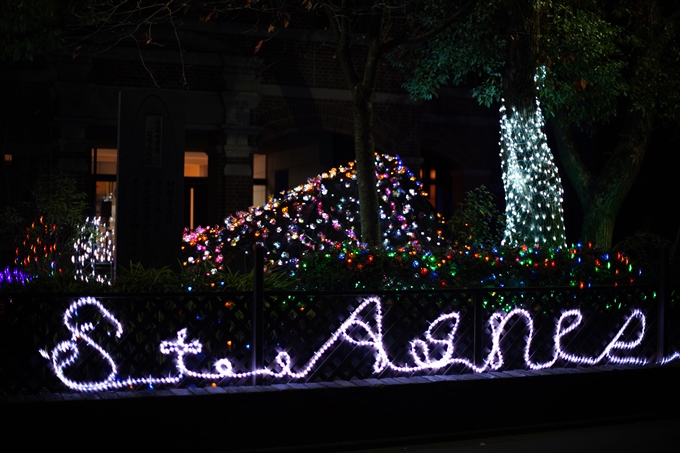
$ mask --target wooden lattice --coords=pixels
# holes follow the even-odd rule
[[[486,359],[492,346],[490,326],[486,321],[496,311],[522,307],[531,313],[535,323],[535,336],[530,352],[531,360],[539,363],[549,361],[553,354],[555,325],[563,310],[578,308],[583,312],[583,323],[578,329],[563,338],[563,345],[572,354],[594,356],[599,355],[636,307],[646,314],[647,330],[643,343],[635,350],[635,355],[654,363],[657,349],[658,292],[655,288],[638,286],[621,288],[466,289],[443,291],[407,291],[364,294],[352,293],[268,292],[264,294],[263,347],[264,366],[276,371],[275,357],[282,350],[290,355],[293,369],[301,369],[367,296],[374,295],[381,299],[383,314],[383,341],[392,363],[410,364],[409,341],[422,337],[432,321],[444,313],[459,312],[461,316],[456,336],[455,356],[474,360],[475,354]],[[175,357],[163,355],[158,348],[161,342],[175,338],[180,329],[187,328],[187,338],[201,341],[203,353],[187,357],[188,368],[199,371],[211,371],[216,360],[228,358],[237,372],[249,372],[252,366],[251,293],[168,294],[106,295],[97,298],[124,326],[122,338],[111,335],[113,326],[101,319],[101,315],[84,307],[78,318],[96,324],[91,336],[115,359],[120,378],[177,375]],[[39,349],[49,350],[71,336],[63,324],[63,313],[77,296],[33,295],[0,295],[0,392],[8,394],[62,391],[66,388],[55,376],[49,362],[40,356]],[[368,347],[341,342],[328,351],[304,379],[264,378],[261,383],[316,382],[400,376],[389,370],[374,374],[375,351]],[[519,319],[509,322],[501,337],[501,347],[505,360],[503,370],[525,368],[523,353],[528,333],[526,321]],[[84,350],[77,365],[67,369],[71,378],[81,380],[99,380],[111,370],[95,350]],[[680,291],[668,290],[666,309],[666,352],[680,350]],[[215,383],[185,377],[177,386],[248,385],[252,379],[224,379]],[[447,369],[415,373],[420,375],[470,373],[463,365],[451,365]],[[478,325],[484,330],[475,343],[475,303],[483,318]],[[633,322],[623,339],[632,341],[640,327]],[[572,367],[576,365],[558,361],[554,367]],[[372,322],[372,313],[367,310],[362,319]],[[360,336],[366,333],[358,329],[352,335]],[[435,356],[443,351],[431,351]]]

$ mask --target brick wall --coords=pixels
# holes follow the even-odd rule
[[[245,210],[252,204],[253,186],[252,178],[241,176],[225,176],[224,191],[225,197],[223,210],[224,214],[223,218],[230,214]]]
[[[119,60],[97,59],[93,60],[93,67],[89,75],[89,82],[107,86],[146,88],[153,88],[157,87],[165,89],[206,91],[221,91],[225,89],[225,84],[222,68],[217,66],[195,65],[185,64],[183,67],[178,54],[177,63],[166,63],[144,62],[140,59],[134,60]]]
[[[296,99],[267,96],[262,98],[255,115],[255,124],[261,128],[259,142],[263,143],[296,132],[308,130],[324,130],[353,137],[354,123],[352,102],[346,101]],[[405,156],[419,156],[420,142],[420,108],[416,105],[400,105],[375,103],[374,108],[374,132],[377,151]]]
[[[246,57],[252,55],[261,60],[263,69],[258,78],[260,84],[311,88],[309,92],[294,98],[269,95],[262,96],[257,108],[250,112],[250,125],[260,127],[259,135],[250,145],[265,144],[292,133],[323,130],[348,137],[353,137],[353,107],[351,101],[327,99],[340,97],[337,92],[320,94],[313,88],[327,88],[347,92],[348,88],[332,46],[318,41],[286,41],[274,39],[265,42],[257,54],[252,53],[255,45],[261,38],[244,35],[225,35],[225,52]],[[489,163],[488,156],[497,154],[498,135],[494,128],[484,124],[474,125],[426,121],[424,114],[459,118],[471,116],[497,118],[497,111],[481,107],[469,96],[441,98],[420,103],[405,102],[408,96],[401,86],[406,77],[384,61],[379,68],[376,92],[398,95],[398,99],[374,104],[376,150],[380,152],[399,155],[406,160],[417,163],[424,149],[445,155],[462,167],[478,168]],[[94,56],[87,81],[100,86],[153,88],[156,84],[163,89],[193,90],[219,94],[234,88],[226,85],[225,76],[230,70],[219,65],[182,65],[178,58],[167,63],[140,60],[133,57],[116,59]],[[56,136],[50,123],[58,108],[50,98],[50,82],[40,84],[22,81],[13,84],[12,90],[0,90],[0,112],[10,141],[28,140],[32,142],[44,142],[48,153]],[[252,199],[252,182],[248,177],[225,177],[223,170],[227,159],[211,152],[210,193],[216,207],[216,223],[227,213],[246,208]],[[224,144],[227,139],[220,130],[193,130],[192,137],[209,147]],[[357,67],[362,68],[366,48],[354,46]],[[102,138],[99,129],[91,128],[86,133],[96,144]],[[168,57],[178,51],[167,47]],[[312,28],[318,25],[314,20],[307,24]]]
[[[50,82],[35,82],[28,80],[15,80],[4,89],[0,91],[0,119],[2,126],[2,142],[42,142],[49,143],[52,138],[52,132],[50,122],[55,110],[50,92]]]
[[[0,207],[9,206],[22,210],[26,203],[32,202],[32,192],[35,187],[35,181],[41,174],[50,172],[53,166],[55,129],[52,120],[55,108],[50,91],[50,84],[46,82],[38,82],[27,80],[15,80],[10,83],[5,82],[5,88],[0,91],[0,133],[2,134],[0,142],[0,182],[3,186],[0,190]]]
[[[264,60],[265,69],[262,73],[262,83],[267,84],[295,86],[305,86],[321,88],[349,89],[340,67],[332,46],[318,42],[286,41],[269,40],[264,43],[257,55]],[[379,66],[376,91],[394,93],[406,93],[401,87],[405,76],[384,61]],[[360,71],[364,68],[367,48],[354,46],[353,51],[355,66]]]

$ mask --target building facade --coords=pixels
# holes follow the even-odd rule
[[[131,39],[105,49],[85,45],[78,56],[49,53],[29,61],[3,64],[1,98],[3,173],[2,206],[19,206],[29,200],[39,174],[63,172],[76,178],[79,188],[89,195],[92,215],[115,213],[119,91],[143,88],[170,90],[180,93],[185,117],[185,224],[189,227],[222,223],[225,216],[254,204],[262,204],[267,197],[305,182],[307,178],[354,159],[352,99],[334,53],[330,31],[292,27],[270,34],[266,25],[231,22],[187,20],[177,30],[156,28],[153,43],[143,46]],[[482,184],[501,194],[498,153],[498,110],[480,107],[465,88],[446,88],[432,101],[412,101],[401,85],[405,76],[385,62],[380,69],[374,100],[376,152],[400,156],[406,165],[422,180],[436,208],[448,217],[467,191]],[[355,45],[361,49],[361,38]]]

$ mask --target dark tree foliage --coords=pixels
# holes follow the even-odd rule
[[[251,10],[261,13],[266,12],[268,2],[255,0],[251,1],[144,0],[5,0],[0,9],[0,59],[15,61],[25,59],[32,60],[35,55],[51,52],[63,52],[76,58],[82,52],[102,52],[124,40],[131,40],[141,47],[154,43],[154,28],[160,25],[169,26],[176,31],[183,18],[198,19],[205,22],[223,17],[227,12]]]
[[[431,98],[440,86],[465,82],[473,85],[472,94],[483,104],[488,106],[505,96],[518,94],[508,92],[508,80],[512,78],[520,42],[528,40],[531,62],[526,66],[545,69],[544,84],[538,92],[542,110],[552,122],[556,135],[557,150],[565,172],[576,189],[584,211],[583,239],[608,248],[611,244],[613,227],[620,207],[637,175],[655,124],[677,120],[680,105],[678,28],[680,17],[680,4],[667,0],[619,1],[603,1],[576,0],[527,2],[516,0],[483,0],[475,4],[475,10],[458,26],[430,41],[426,45],[397,56],[393,61],[411,74],[411,79],[405,86],[415,98]],[[619,133],[615,141],[600,151],[607,157],[598,172],[585,166],[572,136],[574,126],[593,133],[609,121],[617,121]],[[514,25],[519,12],[525,20],[525,29],[519,29]]]

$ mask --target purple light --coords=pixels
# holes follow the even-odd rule
[[[30,275],[23,271],[17,268],[10,268],[8,265],[0,274],[0,288],[6,284],[11,284],[18,283],[24,286],[32,279]]]

